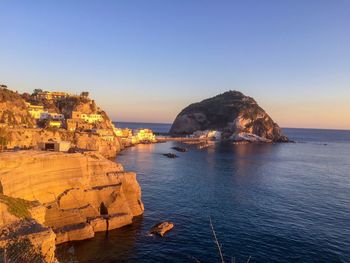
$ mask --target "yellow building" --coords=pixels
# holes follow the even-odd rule
[[[44,92],[39,92],[35,94],[36,98],[39,99],[47,99],[45,100],[60,99],[65,98],[69,96],[70,96],[70,94],[65,92],[58,92],[42,91]]]
[[[140,129],[135,131],[135,136],[132,136],[138,138],[134,141],[138,140],[140,142],[156,142],[156,138],[152,130],[148,129]]]
[[[75,120],[71,119],[67,119],[66,122],[66,127],[68,131],[73,132],[76,130],[77,126],[77,122]]]
[[[62,124],[62,122],[60,121],[50,120],[48,124],[48,127],[55,128],[60,128]]]
[[[118,137],[127,138],[132,136],[132,130],[127,128],[122,129],[120,128],[113,128],[114,134]]]
[[[138,144],[140,142],[137,136],[132,136],[131,139],[131,144]]]
[[[30,103],[26,103],[28,108],[28,110],[31,116],[35,119],[40,119],[41,114],[43,113],[47,113],[44,109],[44,107],[43,106],[35,105],[31,105]]]
[[[82,114],[81,118],[85,121],[89,123],[92,123],[99,122],[103,121],[103,119],[102,115],[98,114]]]
[[[102,115],[98,114],[85,114],[80,112],[74,111],[72,113],[72,119],[81,119],[85,121],[86,122],[90,123],[94,123],[103,121],[103,119]]]

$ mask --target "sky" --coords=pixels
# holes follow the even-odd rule
[[[190,103],[197,102],[228,90],[238,90],[254,98],[281,127],[350,129],[350,0],[256,0],[228,1],[186,0],[138,1],[134,0],[96,1],[61,0],[35,1],[0,0],[0,82],[19,92],[29,92],[36,88],[77,93],[88,90],[92,98],[116,121],[153,122],[171,123],[179,112]]]

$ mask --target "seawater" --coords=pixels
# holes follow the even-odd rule
[[[278,144],[250,144],[246,145],[218,144],[212,147],[200,150],[193,146],[187,146],[188,153],[176,153],[180,158],[172,159],[164,158],[163,153],[174,152],[171,147],[184,145],[174,142],[138,146],[127,149],[117,156],[116,161],[122,163],[126,170],[135,171],[142,190],[142,197],[145,207],[144,215],[136,219],[133,225],[105,233],[97,233],[94,239],[65,244],[58,248],[58,257],[64,262],[221,262],[209,223],[210,216],[226,261],[230,263],[233,256],[236,263],[245,262],[251,257],[250,262],[350,262],[350,131],[315,130],[309,129],[284,129],[285,134],[298,143]],[[175,228],[163,238],[149,235],[148,231],[155,224],[164,220],[169,220],[175,223]],[[158,132],[166,132],[170,126],[160,125]],[[152,128],[143,123],[137,127]]]

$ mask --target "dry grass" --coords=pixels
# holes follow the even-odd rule
[[[225,260],[222,251],[222,246],[221,246],[217,237],[217,235],[215,231],[214,227],[212,223],[211,217],[209,217],[209,220],[211,229],[214,239],[214,241],[218,249],[218,252],[220,257],[221,263],[225,263]],[[235,257],[232,257],[231,259],[231,263],[236,263]],[[246,263],[249,263],[251,259],[251,257],[250,255]],[[197,259],[195,260],[198,262],[200,262]]]

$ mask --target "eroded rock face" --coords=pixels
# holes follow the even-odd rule
[[[144,209],[141,199],[141,190],[134,173],[124,171],[123,166],[107,159],[96,152],[66,154],[68,153],[30,151],[0,153],[0,179],[2,190],[0,201],[1,214],[0,221],[3,225],[8,225],[23,219],[22,217],[29,217],[34,218],[36,223],[42,227],[51,229],[56,236],[56,244],[74,240],[79,240],[94,237],[94,232],[109,230],[131,224],[133,217],[142,214]],[[17,212],[13,215],[11,211]]]
[[[176,118],[169,133],[177,135],[182,135],[191,134],[197,131],[210,130],[217,130],[222,132],[224,137],[228,138],[234,134],[243,132],[254,134],[260,137],[276,142],[288,141],[288,138],[282,134],[279,127],[271,118],[256,102],[253,98],[244,95],[240,92],[236,91],[230,91],[205,100],[201,102],[192,104],[182,110]]]
[[[76,147],[82,149],[92,151],[97,151],[105,157],[110,158],[115,157],[117,153],[121,150],[121,145],[116,136],[113,141],[106,141],[102,138],[96,134],[91,133],[87,132],[70,132],[66,130],[62,129],[58,130],[51,130],[35,128],[14,128],[7,130],[9,138],[7,145],[7,147],[11,149],[15,147],[26,148],[36,148],[40,142],[55,141],[70,141],[72,147]]]

